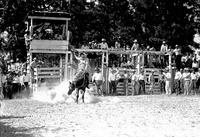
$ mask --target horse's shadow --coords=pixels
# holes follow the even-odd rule
[[[0,137],[32,137],[36,136],[31,132],[38,129],[37,128],[33,128],[21,127],[13,127],[4,122],[0,122]],[[23,117],[8,116],[4,117],[2,117],[6,119],[7,118],[23,118]],[[1,121],[1,117],[0,119]]]

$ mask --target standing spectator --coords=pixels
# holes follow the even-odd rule
[[[197,88],[196,84],[197,84],[198,75],[193,68],[191,75],[191,93],[196,95]]]
[[[159,85],[161,94],[164,94],[165,92],[165,75],[163,74],[163,70],[160,70],[159,79]]]
[[[150,75],[149,74],[149,79],[150,85],[149,90],[150,94],[153,94],[155,84],[155,80],[154,71],[153,69]]]
[[[3,89],[4,98],[8,98],[8,96],[6,88],[6,83],[7,83],[6,79],[6,75],[4,74],[2,74],[2,89],[3,87],[2,91]]]
[[[3,75],[1,67],[0,70],[0,102],[2,98],[3,99],[4,98],[3,93]],[[0,105],[1,106],[1,103]],[[1,107],[0,108],[1,110]]]
[[[127,97],[129,93],[128,87],[129,73],[125,68],[124,77],[124,88],[126,95]]]
[[[101,43],[100,44],[101,49],[108,49],[108,43],[107,45],[106,39],[103,38]]]
[[[102,86],[104,81],[104,78],[99,68],[96,68],[95,71],[97,71],[93,74],[92,79],[92,83],[95,83],[97,90],[97,94],[103,96]],[[101,93],[99,93],[100,90]]]
[[[116,91],[117,83],[117,75],[119,71],[118,71],[114,69],[113,68],[109,74],[108,80],[110,83],[110,94],[113,95],[117,95]]]
[[[175,87],[175,91],[176,95],[180,94],[180,80],[181,82],[182,75],[180,71],[177,70],[179,69],[176,69],[174,81]]]
[[[9,100],[10,99],[14,98],[13,97],[13,93],[12,89],[13,83],[12,85],[13,81],[13,72],[9,71],[7,75],[6,76],[6,89]]]
[[[168,67],[166,70],[165,77],[165,81],[166,79],[165,83],[165,87],[166,95],[171,95],[172,91],[171,93],[171,72],[170,74]]]
[[[139,50],[139,45],[137,39],[135,39],[133,44],[131,48],[131,50],[136,50],[134,51]]]
[[[31,83],[32,85],[35,81],[34,75],[35,69],[36,68],[37,68],[38,63],[37,58],[33,58],[33,60],[30,64],[30,69],[31,79]]]
[[[183,70],[186,66],[186,56],[182,56],[181,61],[181,67]]]
[[[192,54],[188,54],[186,58],[187,59],[186,62],[186,67],[188,68],[192,68],[192,62],[193,64],[192,58]]]
[[[20,80],[21,86],[22,88],[23,86],[25,88],[25,92],[29,94],[28,92],[30,92],[29,89],[30,75],[25,72],[27,71],[24,71],[21,77],[21,82]]]
[[[139,83],[139,94],[145,94],[145,80],[144,71],[142,70],[138,77]]]
[[[199,65],[196,57],[196,53],[192,59],[192,67],[196,73],[198,71]]]
[[[138,93],[138,89],[137,91],[138,87],[137,89],[138,83],[138,76],[135,71],[134,69],[133,74],[131,77],[132,88],[133,90],[132,91],[132,95],[137,95]]]
[[[181,55],[182,57],[181,52],[181,48],[177,45],[175,45],[174,54],[175,52],[175,61],[177,69],[180,70],[181,66]]]
[[[168,46],[165,41],[163,41],[161,46],[160,51],[164,53],[165,54],[166,54],[167,51],[168,53]],[[167,55],[163,55],[160,57],[160,58],[162,66],[166,66],[167,64]]]
[[[196,85],[197,87],[197,91],[199,91],[200,85],[200,69],[199,67],[197,74],[197,81]]]
[[[184,85],[183,72],[184,72],[182,68],[180,70],[181,75],[180,84],[180,93],[184,93]]]
[[[19,77],[17,73],[14,73],[13,82],[12,86],[13,84],[12,89],[12,91],[14,95],[18,94],[19,92],[19,85],[20,81]]]
[[[184,84],[184,95],[189,95],[190,91],[190,85],[191,79],[191,75],[188,68],[185,68],[185,70],[183,74]]]
[[[29,50],[30,44],[30,43],[32,40],[31,36],[30,31],[26,31],[25,36],[24,34],[25,41],[26,49]]]

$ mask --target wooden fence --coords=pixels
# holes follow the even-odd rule
[[[56,67],[52,68],[39,68],[35,69],[34,77],[35,81],[34,91],[35,89],[37,92],[37,87],[39,87],[40,86],[42,82],[44,82],[47,84],[44,86],[50,87],[50,88],[57,85],[62,82],[63,78],[63,72],[62,68]]]

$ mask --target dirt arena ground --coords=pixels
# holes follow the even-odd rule
[[[171,95],[173,96],[161,95],[144,95],[142,96],[119,96],[113,97],[109,96],[103,97],[98,97],[98,101],[84,104],[66,103],[47,103],[38,101],[31,99],[24,99],[4,100],[4,115],[0,117],[0,137],[200,137],[200,96],[179,96]]]

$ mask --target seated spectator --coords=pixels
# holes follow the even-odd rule
[[[121,46],[119,42],[117,40],[115,43],[115,49],[120,49]]]
[[[168,50],[168,44],[167,46],[166,41],[163,41],[160,49],[161,52],[167,52]]]
[[[134,51],[139,50],[139,45],[137,39],[135,39],[133,44],[131,48],[131,50],[136,50]]]
[[[103,38],[101,43],[100,44],[101,49],[108,49],[108,43],[107,45],[106,39]]]

